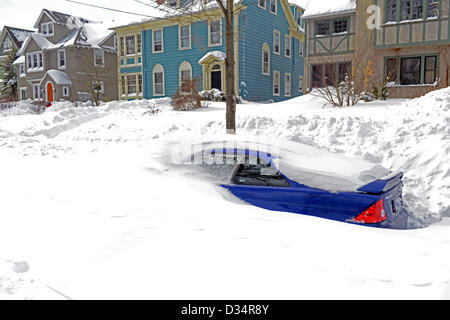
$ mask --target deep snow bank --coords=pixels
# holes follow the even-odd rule
[[[398,100],[378,101],[345,108],[324,108],[322,99],[309,95],[274,104],[262,104],[248,103],[238,105],[237,116],[238,136],[267,136],[299,142],[351,157],[381,165],[393,171],[405,171],[405,198],[417,219],[416,224],[420,225],[432,223],[444,215],[450,216],[450,87],[413,100]],[[195,136],[214,137],[225,132],[224,103],[212,103],[209,108],[190,112],[176,112],[171,109],[169,99],[126,102],[111,102],[98,107],[83,105],[75,108],[69,103],[57,103],[43,114],[37,115],[28,112],[25,104],[14,110],[4,111],[13,116],[0,117],[0,146],[11,148],[23,156],[31,154],[58,156],[58,153],[75,153],[81,150],[95,151],[107,146],[120,144],[151,145],[156,139],[173,136]],[[155,116],[142,116],[152,104],[163,111]],[[341,169],[336,165],[336,172]]]
[[[373,163],[377,163],[393,171],[405,171],[405,198],[417,220],[412,223],[420,226],[434,222],[444,215],[450,216],[450,87],[412,100],[392,100],[363,104],[353,107],[340,109],[322,108],[323,102],[318,98],[308,95],[282,103],[270,105],[263,105],[238,111],[238,135],[266,135],[280,138],[284,138],[322,148],[351,157],[367,160]],[[223,130],[223,120],[216,123],[209,123],[200,131],[207,132]]]
[[[166,137],[200,135],[213,138],[225,131],[225,104],[213,102],[209,108],[185,113],[172,111],[167,100],[152,101],[112,102],[98,107],[58,104],[40,115],[15,110],[0,119],[0,193],[3,197],[0,213],[0,242],[8,245],[0,246],[0,298],[186,298],[289,298],[434,298],[449,297],[449,218],[423,229],[406,231],[376,230],[299,215],[281,214],[222,200],[208,184],[182,178],[150,161],[155,147]],[[344,109],[322,108],[323,101],[310,95],[277,104],[244,104],[238,106],[238,136],[244,137],[263,135],[300,142],[405,172],[405,193],[420,226],[449,213],[450,91],[448,87],[418,99],[375,102]],[[156,116],[143,116],[153,102],[164,110]],[[374,244],[384,250],[367,250],[367,243]]]

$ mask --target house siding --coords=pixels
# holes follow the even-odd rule
[[[267,0],[267,11],[260,8],[255,0],[245,0],[240,3],[240,9],[235,15],[236,41],[235,54],[236,72],[237,77],[235,84],[236,93],[240,95],[245,99],[255,101],[280,101],[303,94],[299,88],[299,76],[303,76],[303,57],[299,55],[300,42],[297,38],[291,37],[291,58],[285,57],[285,49],[284,36],[289,34],[289,24],[280,0],[277,1],[277,15],[271,14],[269,10],[269,0]],[[153,79],[153,71],[155,66],[160,65],[164,70],[164,97],[172,97],[179,88],[179,70],[182,63],[187,62],[191,65],[193,78],[198,78],[200,90],[211,88],[211,82],[209,68],[215,63],[221,65],[222,77],[222,88],[225,92],[225,69],[223,61],[209,61],[200,66],[199,62],[208,52],[217,51],[226,52],[225,33],[225,23],[222,17],[222,45],[208,47],[209,24],[207,19],[216,20],[223,15],[218,9],[214,14],[210,13],[199,22],[197,17],[191,20],[191,49],[179,49],[179,24],[184,23],[185,19],[152,21],[151,22],[114,28],[119,38],[128,34],[142,33],[142,66],[136,66],[130,57],[120,57],[118,73],[120,82],[123,76],[143,73],[144,98],[149,99],[161,96],[154,96]],[[262,74],[262,47],[265,42],[273,49],[273,29],[281,31],[281,55],[276,57],[271,50],[270,69],[272,73],[268,76]],[[153,31],[157,29],[163,29],[163,53],[153,53]],[[280,96],[273,96],[273,70],[280,71],[281,79]],[[291,96],[285,96],[284,77],[288,72],[291,76]],[[286,7],[290,16],[292,8],[286,2]],[[121,99],[131,99],[125,93]],[[123,84],[119,84],[120,90]]]
[[[386,0],[358,0],[355,12],[338,12],[322,16],[314,16],[306,20],[307,44],[306,71],[308,87],[312,88],[311,75],[312,65],[322,63],[332,63],[352,61],[354,81],[357,90],[371,91],[374,86],[381,88],[388,81],[390,82],[387,88],[390,98],[411,98],[418,97],[429,92],[449,85],[450,63],[450,29],[449,7],[450,0],[439,0],[439,17],[427,18],[426,12],[427,1],[424,1],[423,15],[420,19],[410,20],[401,20],[401,1],[397,0],[396,21],[386,21]],[[316,21],[333,19],[345,15],[350,15],[350,31],[348,35],[334,35],[327,37],[315,36]],[[400,60],[407,57],[421,58],[420,73],[420,83],[400,85]],[[425,70],[424,61],[425,56],[437,56],[436,82],[431,85],[424,82]],[[368,8],[373,5],[378,5],[381,10],[381,25],[369,31],[367,22],[372,20],[372,14]],[[386,61],[389,57],[397,59],[397,79],[387,79],[386,70]],[[367,78],[365,68],[371,63],[371,76]]]
[[[240,33],[241,37],[239,52],[241,57],[239,65],[240,83],[240,94],[246,99],[253,101],[266,101],[268,100],[279,101],[298,96],[302,94],[298,89],[299,85],[299,76],[303,76],[304,64],[302,56],[299,56],[299,40],[295,38],[291,38],[291,58],[285,57],[285,35],[289,35],[289,24],[284,12],[280,1],[277,1],[277,15],[272,14],[269,9],[269,1],[266,2],[266,10],[261,8],[256,4],[252,4],[253,0],[246,0],[243,5],[248,5],[247,9],[241,12],[239,18]],[[262,75],[262,48],[264,43],[268,43],[270,50],[270,75]],[[273,96],[273,71],[280,71],[280,96]],[[274,54],[273,47],[273,31],[277,29],[280,33],[280,40],[281,44],[280,55]],[[285,97],[285,86],[284,75],[290,72],[292,85],[290,97]]]
[[[88,47],[83,45],[67,46],[61,49],[41,49],[32,36],[30,37],[28,42],[22,53],[25,58],[25,67],[26,73],[24,78],[19,75],[18,84],[18,97],[21,98],[20,93],[20,89],[26,89],[28,98],[34,99],[33,85],[37,85],[41,84],[42,96],[42,100],[47,101],[46,84],[50,82],[53,86],[54,90],[54,101],[62,100],[81,101],[92,99],[92,85],[93,81],[99,81],[103,82],[104,91],[100,94],[99,99],[105,101],[109,101],[118,99],[117,84],[117,56],[114,47],[114,42],[112,34],[101,44],[104,54],[104,66],[99,66],[95,65],[95,56],[93,47]],[[27,53],[41,52],[43,57],[43,65],[42,70],[34,71],[29,71],[27,67]],[[55,36],[46,38],[50,41],[56,41],[60,37],[64,37],[68,34],[72,33],[74,30],[62,24],[54,23]],[[51,70],[64,72],[70,80],[71,84],[58,84],[58,79],[53,79],[47,72]],[[65,50],[65,67],[61,68],[58,67],[58,50]],[[46,14],[42,14],[37,24],[40,27],[42,23],[51,21]],[[69,95],[63,95],[63,86],[69,87]],[[19,71],[19,64],[15,67]]]
[[[200,86],[203,91],[203,71],[202,67],[198,62],[207,53],[213,51],[226,51],[224,38],[221,46],[208,47],[208,21],[200,21],[191,23],[191,49],[183,50],[179,50],[178,29],[178,25],[174,25],[163,27],[164,49],[164,53],[153,53],[153,29],[143,31],[144,57],[143,55],[144,78],[144,98],[153,98],[153,68],[159,64],[164,68],[165,96],[170,96],[174,95],[179,87],[179,66],[185,61],[190,62],[192,69],[192,77],[199,79]],[[225,24],[222,18],[222,34],[225,35]]]

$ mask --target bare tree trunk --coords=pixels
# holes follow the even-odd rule
[[[235,66],[234,43],[234,2],[231,0],[227,2],[226,13],[225,17],[226,23],[226,59],[225,63],[226,69],[226,128],[227,134],[236,134],[236,104],[237,104],[235,92]]]

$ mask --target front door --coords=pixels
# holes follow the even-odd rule
[[[211,88],[213,89],[217,89],[221,91],[222,91],[222,78],[221,71],[212,71],[211,74]]]
[[[54,100],[53,87],[52,83],[48,83],[47,86],[47,98],[48,102],[53,102]]]

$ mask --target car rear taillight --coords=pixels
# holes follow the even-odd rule
[[[379,223],[386,220],[387,216],[384,207],[384,200],[382,199],[363,212],[354,219],[356,222],[363,223],[372,224]]]

